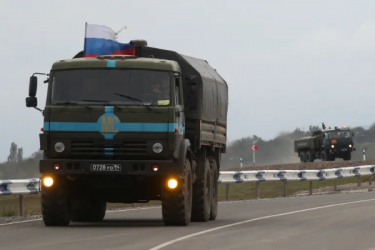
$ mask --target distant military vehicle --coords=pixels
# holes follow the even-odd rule
[[[335,161],[336,158],[341,158],[346,161],[351,159],[351,153],[355,150],[353,140],[354,134],[349,128],[345,126],[341,128],[334,127],[334,129],[328,128],[322,123],[323,130],[317,130],[313,132],[311,136],[305,137],[294,141],[294,149],[296,153],[298,153],[301,162],[312,162],[316,159],[320,159],[323,161]]]

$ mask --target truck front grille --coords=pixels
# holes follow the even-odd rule
[[[147,155],[147,141],[131,141],[113,142],[109,142],[101,141],[99,142],[92,140],[80,141],[71,141],[71,153],[74,154],[86,155],[101,154],[105,154],[105,152],[110,152],[116,155]]]

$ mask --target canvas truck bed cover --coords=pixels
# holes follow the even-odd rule
[[[227,123],[228,101],[228,87],[225,81],[217,72],[217,71],[210,66],[207,61],[189,56],[183,55],[173,51],[150,47],[142,47],[142,56],[152,56],[156,58],[177,61],[181,68],[183,74],[188,74],[197,76],[196,80],[198,89],[197,108],[196,110],[187,110],[185,111],[187,119],[200,119],[208,121],[218,121],[222,123]],[[186,87],[185,79],[183,80],[185,108],[190,106],[189,91]]]

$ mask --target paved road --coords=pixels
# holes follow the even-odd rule
[[[161,212],[159,208],[143,210],[111,213],[107,214],[104,222],[93,224],[84,224],[74,223],[68,228],[47,228],[39,221],[12,225],[0,226],[0,250],[13,250],[20,249],[51,250],[56,249],[71,250],[84,250],[151,249],[155,250],[160,249],[166,250],[179,249],[229,249],[292,250],[296,249],[313,250],[335,249],[346,250],[359,249],[374,250],[373,230],[375,223],[375,192],[317,196],[240,202],[219,204],[219,216],[217,220],[209,223],[193,223],[188,227],[164,227],[161,218]]]

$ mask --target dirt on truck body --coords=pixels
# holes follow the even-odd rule
[[[113,55],[84,58],[81,51],[73,59],[61,60],[54,63],[48,77],[48,87],[45,110],[40,110],[37,106],[37,78],[35,74],[30,78],[29,95],[26,99],[26,106],[36,108],[43,112],[44,120],[43,131],[40,135],[40,149],[44,151],[44,157],[38,165],[41,175],[42,215],[45,226],[67,226],[70,222],[99,221],[104,219],[107,203],[140,203],[159,199],[162,203],[162,217],[166,225],[187,225],[192,221],[202,221],[215,220],[217,216],[218,196],[218,179],[220,168],[221,154],[226,152],[228,97],[228,86],[224,79],[204,60],[183,55],[173,51],[147,47],[147,42],[140,40],[130,42],[135,48],[136,56]]]

